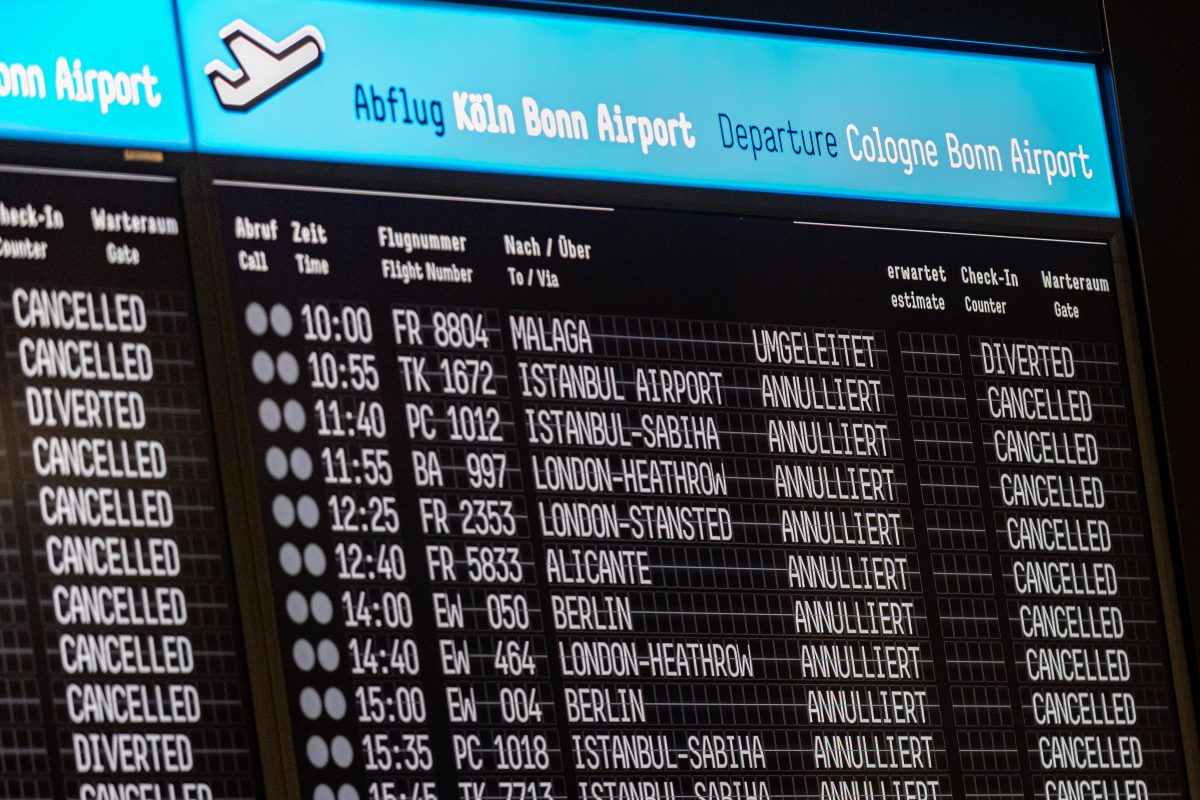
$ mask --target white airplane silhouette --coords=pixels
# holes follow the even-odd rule
[[[220,30],[220,35],[239,67],[231,68],[218,58],[205,65],[205,74],[209,77],[220,104],[230,111],[246,111],[321,64],[325,49],[325,41],[319,30],[312,25],[306,25],[278,42],[267,36],[242,19],[237,19]]]

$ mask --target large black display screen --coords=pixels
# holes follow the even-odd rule
[[[78,800],[222,800],[256,796],[251,717],[223,506],[221,502],[178,188],[174,178],[0,167],[0,321],[4,356],[0,371],[0,612],[0,797]]]
[[[960,797],[1131,800],[1176,796],[1184,791],[1176,711],[1108,244],[940,233],[690,213],[393,195],[220,182],[215,188],[251,448],[300,788],[312,800],[892,800]]]

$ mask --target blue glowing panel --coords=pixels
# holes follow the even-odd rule
[[[0,28],[0,137],[86,144],[186,149],[191,147],[186,91],[181,70],[173,4],[168,0],[146,0],[125,4],[95,2],[90,0],[5,0]]]
[[[198,148],[204,152],[621,181],[1108,216],[1119,214],[1096,71],[1091,65],[727,32],[537,12],[518,12],[436,4],[296,0],[250,3],[239,0],[180,0],[180,12]]]

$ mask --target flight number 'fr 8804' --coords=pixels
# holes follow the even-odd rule
[[[433,345],[439,348],[461,350],[487,349],[491,347],[490,333],[483,312],[473,311],[434,310],[429,316],[430,324],[423,324],[420,311],[409,308],[393,308],[392,313],[392,324],[395,343],[404,346],[428,346],[427,335],[431,335]]]

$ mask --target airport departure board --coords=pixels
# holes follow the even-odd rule
[[[761,800],[785,798],[1142,798],[1179,796],[1184,784],[1109,247],[1105,243],[956,235],[702,214],[362,193],[219,181],[215,188],[238,354],[300,783],[323,797],[485,800]]]
[[[0,167],[0,327],[3,331],[0,419],[0,581],[3,626],[0,630],[0,796],[8,798],[78,798],[84,800],[207,800],[255,797],[254,742],[228,540],[219,488],[178,186],[172,178]]]
[[[978,52],[970,45],[539,3],[336,0],[5,0],[0,56],[0,800],[1180,800],[1200,796],[1194,628],[1176,587],[1181,531],[1172,530],[1163,452],[1127,230],[1105,63],[1081,54]]]

